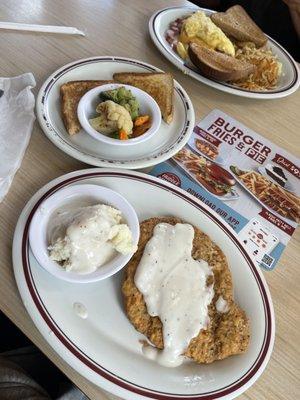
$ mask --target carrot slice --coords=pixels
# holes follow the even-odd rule
[[[137,137],[143,135],[151,126],[151,121],[149,120],[143,124],[139,126],[134,126],[132,134],[132,137]]]
[[[144,116],[140,116],[136,118],[134,122],[134,126],[138,127],[139,126],[140,126],[149,121],[150,117],[149,115],[142,115]]]
[[[119,139],[122,140],[126,140],[128,139],[128,135],[126,131],[123,129],[122,128],[119,132]]]

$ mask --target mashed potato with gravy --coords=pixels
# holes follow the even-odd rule
[[[127,224],[122,222],[122,216],[121,211],[113,207],[102,204],[96,204],[98,205],[83,207],[77,210],[67,226],[64,236],[58,237],[48,248],[51,260],[59,262],[67,271],[72,271],[82,274],[91,273],[109,261],[119,252],[123,254],[128,254],[136,251],[137,246],[133,244],[132,234]]]

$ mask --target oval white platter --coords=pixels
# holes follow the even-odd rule
[[[16,227],[13,244],[13,259],[14,271],[18,287],[26,309],[40,332],[56,352],[77,371],[95,384],[120,397],[129,400],[146,399],[185,400],[231,399],[239,395],[255,382],[264,370],[272,352],[275,331],[274,312],[268,288],[263,276],[239,242],[235,234],[216,213],[186,192],[160,179],[132,171],[103,169],[89,169],[70,173],[52,181],[37,192],[24,208]],[[120,287],[123,275],[123,271],[103,281],[86,284],[76,284],[59,280],[51,275],[38,264],[31,253],[28,242],[28,229],[35,210],[43,200],[59,189],[76,183],[97,184],[107,187],[120,193],[131,203],[137,212],[140,221],[153,216],[174,215],[197,226],[212,238],[221,248],[227,256],[233,277],[235,299],[246,312],[251,322],[251,339],[249,348],[246,353],[207,365],[201,365],[191,362],[187,362],[176,368],[165,368],[150,360],[146,359],[142,353],[140,340],[145,338],[136,331],[129,322],[124,312]],[[82,305],[86,319],[81,318],[73,309],[74,305],[78,309],[78,303]]]
[[[178,18],[186,16],[198,10],[204,11],[207,15],[211,15],[214,11],[194,6],[195,7],[172,7],[163,9],[154,13],[150,19],[149,24],[149,29],[151,37],[160,52],[173,64],[183,72],[201,82],[219,90],[239,96],[260,99],[272,99],[284,97],[290,95],[298,89],[300,84],[300,74],[298,66],[289,53],[278,43],[275,40],[268,36],[267,46],[271,49],[283,66],[283,73],[276,89],[265,91],[251,91],[240,88],[227,83],[214,80],[205,77],[193,66],[185,63],[171,47],[165,38],[165,33],[168,29],[170,23]]]
[[[91,137],[83,130],[76,135],[70,136],[65,129],[61,115],[60,92],[60,86],[64,83],[75,80],[105,80],[112,79],[112,75],[117,72],[163,72],[157,68],[141,61],[120,57],[102,56],[104,57],[93,57],[75,61],[62,67],[49,76],[42,86],[37,97],[36,104],[37,117],[40,125],[47,137],[60,149],[71,156],[79,160],[92,165],[102,167],[114,167],[132,169],[146,168],[168,159],[178,152],[186,143],[189,139],[195,123],[195,117],[192,103],[188,95],[178,82],[174,80],[174,118],[170,125],[162,121],[160,128],[152,138],[146,142],[127,147],[122,146],[118,148],[109,144],[100,142]]]

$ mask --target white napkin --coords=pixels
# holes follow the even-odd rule
[[[36,85],[34,77],[30,72],[19,76],[10,78],[0,78],[0,202],[8,191],[14,176],[20,166],[26,149],[29,142],[35,117],[34,112],[35,99],[30,89]]]

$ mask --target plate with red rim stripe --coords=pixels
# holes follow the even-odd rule
[[[111,393],[127,400],[148,399],[196,399],[200,400],[217,399],[232,399],[239,395],[254,383],[264,370],[272,352],[275,332],[274,313],[271,299],[267,285],[261,272],[254,264],[239,242],[233,230],[223,222],[218,215],[191,195],[163,180],[140,173],[127,170],[101,169],[89,169],[73,172],[55,179],[39,190],[27,204],[21,214],[16,227],[13,243],[13,261],[15,277],[24,305],[35,324],[48,343],[73,368],[92,382]],[[141,221],[147,218],[157,216],[174,215],[197,226],[212,238],[221,248],[227,257],[233,277],[235,300],[246,312],[251,322],[251,339],[249,348],[246,353],[207,365],[201,365],[189,361],[176,368],[165,368],[150,360],[146,359],[142,353],[140,340],[145,338],[135,330],[127,319],[123,308],[120,287],[124,270],[104,281],[86,284],[76,284],[59,280],[42,268],[33,257],[28,242],[28,229],[35,211],[45,198],[64,187],[79,184],[98,184],[119,192],[133,205]],[[73,311],[73,305],[78,302],[84,304],[88,315],[86,319],[81,318]]]
[[[36,112],[39,123],[46,136],[60,149],[69,155],[88,164],[99,167],[112,167],[128,169],[141,169],[155,165],[170,158],[175,154],[186,144],[190,137],[195,123],[195,117],[193,105],[188,95],[180,84],[174,80],[173,113],[173,121],[169,124],[162,121],[158,131],[145,143],[138,143],[132,146],[113,146],[107,143],[100,142],[86,133],[83,129],[75,135],[70,136],[65,128],[61,114],[60,93],[60,86],[68,81],[85,80],[110,80],[115,72],[136,72],[141,73],[164,72],[154,66],[141,61],[123,57],[107,56],[99,56],[74,61],[60,68],[47,78],[40,90],[36,102]]]

